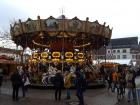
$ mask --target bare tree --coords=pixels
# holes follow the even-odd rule
[[[9,32],[0,32],[0,41],[1,45],[0,46],[2,47],[15,49],[15,45],[13,41],[11,40],[11,36]]]

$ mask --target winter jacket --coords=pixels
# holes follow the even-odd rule
[[[64,77],[64,87],[66,88],[70,88],[72,84],[71,85],[72,74],[70,73]]]
[[[63,77],[60,73],[56,73],[55,77],[54,75],[53,83],[55,88],[62,88],[64,85],[64,81]]]
[[[19,73],[18,72],[14,72],[11,76],[11,79],[10,77],[12,84],[12,85],[16,85],[20,86],[22,83],[22,79]]]

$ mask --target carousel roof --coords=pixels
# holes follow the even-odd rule
[[[58,18],[55,18],[51,16],[49,18],[45,19],[40,19],[40,17],[39,15],[37,20],[33,20],[30,18],[27,19],[27,21],[23,22],[20,20],[13,25],[12,24],[10,30],[12,38],[12,39],[17,45],[21,45],[24,48],[28,46],[28,47],[33,48],[38,47],[42,47],[46,48],[56,46],[57,43],[54,42],[56,42],[61,43],[60,45],[57,45],[62,47],[62,44],[63,43],[65,45],[64,48],[69,46],[70,47],[78,48],[83,47],[89,47],[98,48],[104,45],[104,44],[108,44],[112,34],[112,29],[110,29],[110,27],[105,25],[105,23],[103,24],[99,24],[99,22],[97,20],[91,23],[87,17],[85,21],[83,21],[81,20],[76,17],[75,17],[72,19],[68,19],[63,15]]]

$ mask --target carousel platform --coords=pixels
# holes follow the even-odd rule
[[[34,89],[54,89],[53,84],[48,84],[47,86],[43,85],[36,84],[32,84],[28,87]],[[93,89],[104,88],[105,86],[105,84],[101,83],[90,83],[87,87],[87,89]],[[71,89],[75,89],[74,85],[73,87],[72,85]]]

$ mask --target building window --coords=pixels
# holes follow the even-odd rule
[[[122,56],[123,59],[127,59],[127,56],[125,55]]]
[[[113,55],[113,59],[116,59],[116,55]]]
[[[120,50],[117,50],[117,53],[120,53]]]
[[[111,53],[109,49],[108,52],[109,53]]]
[[[117,55],[117,59],[120,59],[120,55]]]
[[[116,53],[116,50],[113,50],[113,53]]]
[[[136,55],[132,55],[132,59],[136,59]]]
[[[126,53],[126,49],[123,49],[123,53]]]

